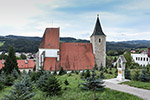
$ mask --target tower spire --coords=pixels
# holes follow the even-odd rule
[[[104,35],[105,37],[105,34],[104,34],[102,29],[101,26],[99,18],[99,14],[97,14],[97,18],[94,30],[92,36],[95,35]]]

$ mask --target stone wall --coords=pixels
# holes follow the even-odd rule
[[[106,37],[103,35],[95,35],[90,37],[91,38],[90,41],[92,44],[93,48],[93,52],[95,55],[95,59],[96,63],[98,66],[99,67],[100,67],[102,63],[103,67],[107,66],[106,65]]]

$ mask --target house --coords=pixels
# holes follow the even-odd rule
[[[42,67],[46,70],[52,70],[50,71],[59,70],[62,66],[65,70],[69,71],[73,70],[77,70],[92,69],[96,63],[98,67],[103,66],[105,67],[106,65],[106,35],[103,33],[100,22],[99,17],[97,17],[97,19],[95,27],[93,33],[90,37],[90,43],[62,43],[58,40],[60,40],[59,34],[60,36],[59,29],[60,28],[46,28],[42,39],[40,43],[38,53],[37,51],[36,66],[37,70],[38,70]]]
[[[131,54],[132,57],[134,62],[137,63],[142,66],[148,66],[146,65],[150,64],[150,48],[148,48],[148,52],[144,51],[142,53],[136,54]]]
[[[32,60],[17,60],[19,70],[22,72],[24,69],[27,73],[30,69],[32,71],[35,65],[35,62]],[[0,70],[3,66],[4,67],[5,60],[0,60]]]

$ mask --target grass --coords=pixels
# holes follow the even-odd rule
[[[72,74],[70,75],[72,76],[65,75],[59,76],[56,78],[60,79],[60,83],[62,84],[62,94],[57,96],[46,97],[45,93],[36,88],[34,89],[35,95],[34,97],[29,100],[93,100],[93,92],[91,91],[85,91],[81,90],[78,86],[79,82],[80,83],[84,81],[80,79],[80,75]],[[105,88],[105,90],[103,91],[99,91],[97,92],[97,96],[99,99],[97,100],[143,100],[139,98],[130,94],[117,91],[108,89],[109,88]],[[4,93],[5,94],[7,94],[10,89],[10,87],[8,87],[6,88],[1,91],[0,92],[0,99],[1,99]],[[67,79],[69,83],[69,85],[67,86],[67,90],[64,90],[65,86],[64,81]],[[1,94],[2,92],[3,94]]]
[[[124,82],[121,84],[127,84],[127,85],[139,88],[141,88],[150,90],[150,82],[146,82],[134,81],[130,81],[128,82]]]
[[[0,48],[4,43],[5,42],[0,42]]]

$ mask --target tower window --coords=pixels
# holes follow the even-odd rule
[[[99,39],[99,44],[101,41],[101,39]]]

